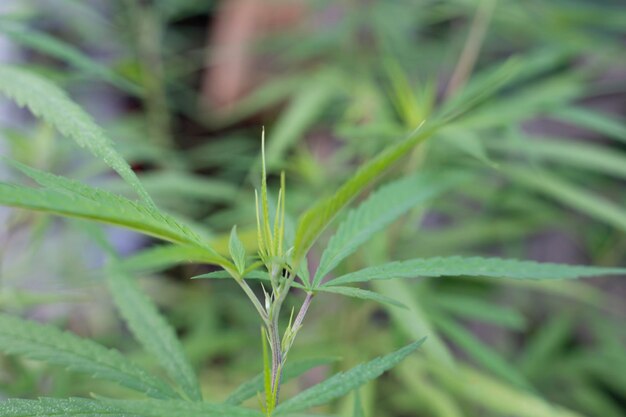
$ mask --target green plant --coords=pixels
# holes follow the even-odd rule
[[[13,161],[6,161],[40,186],[36,188],[0,182],[0,204],[121,226],[170,242],[172,246],[159,249],[172,258],[216,265],[224,269],[195,278],[232,278],[245,292],[261,318],[264,373],[240,387],[223,403],[204,402],[197,379],[174,332],[129,274],[132,267],[117,255],[97,229],[87,228],[110,256],[105,270],[108,286],[115,304],[134,336],[167,373],[166,380],[154,375],[116,351],[49,326],[4,315],[0,319],[0,350],[66,367],[71,370],[116,383],[150,398],[133,400],[98,397],[94,399],[51,399],[29,400],[11,399],[0,403],[0,415],[13,417],[65,415],[184,416],[253,416],[292,415],[327,403],[348,393],[392,368],[423,344],[423,338],[392,353],[338,374],[284,401],[280,401],[280,387],[283,380],[306,371],[311,365],[290,367],[286,360],[316,293],[333,293],[385,303],[401,310],[408,307],[393,297],[351,285],[402,278],[473,276],[527,280],[573,279],[585,276],[624,274],[624,269],[547,264],[494,258],[456,257],[415,259],[367,267],[325,280],[336,267],[357,249],[408,211],[467,183],[472,177],[463,171],[440,173],[423,170],[387,183],[347,213],[324,249],[318,267],[309,272],[307,254],[329,226],[353,201],[387,172],[402,158],[445,126],[451,117],[436,117],[423,124],[405,138],[390,146],[356,171],[334,194],[316,203],[300,216],[294,233],[289,233],[285,175],[281,175],[280,188],[273,208],[270,203],[265,158],[263,154],[261,190],[257,197],[257,255],[249,257],[233,226],[227,253],[220,253],[201,230],[159,209],[103,131],[55,85],[24,69],[2,66],[0,70],[0,91],[99,157],[134,188],[141,200],[137,201],[63,177],[44,172]],[[281,310],[292,288],[303,290],[305,296],[298,313],[292,310],[290,319],[281,336]],[[263,412],[240,406],[241,402],[260,392],[266,394],[260,401]],[[524,385],[502,362],[497,370],[517,383]],[[453,325],[444,321],[443,327],[459,338],[468,338]],[[250,282],[261,281],[263,300],[259,299]],[[357,400],[354,414],[359,415],[360,406]]]

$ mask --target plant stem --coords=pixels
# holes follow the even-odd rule
[[[272,349],[272,391],[274,394],[274,404],[278,404],[280,392],[280,386],[282,378],[282,373],[288,354],[307,313],[314,295],[312,292],[308,292],[291,328],[287,330],[291,333],[286,341],[285,345],[283,345],[280,337],[278,325],[278,313],[272,317],[271,328],[269,329],[270,345]],[[284,297],[279,297],[280,304],[276,305],[278,308],[274,313],[280,310]],[[283,294],[288,291],[290,285],[283,288]],[[293,282],[293,276],[292,278],[285,283]]]
[[[294,339],[298,332],[302,326],[302,324],[310,306],[314,293],[308,291],[307,294],[292,327],[292,330],[294,334]],[[287,351],[288,351],[292,344],[289,344]]]
[[[471,24],[470,30],[467,39],[460,57],[453,74],[446,89],[445,97],[450,97],[463,86],[471,73],[481,48],[483,42],[496,4],[496,0],[482,0]]]
[[[257,310],[263,321],[267,325],[269,322],[268,315],[256,296],[245,280],[241,279],[236,280],[253,304]]]
[[[268,330],[270,341],[270,345],[272,352],[272,370],[271,374],[272,380],[272,392],[275,393],[275,402],[277,404],[279,392],[277,385],[280,385],[280,370],[283,362],[282,353],[282,346],[279,328],[279,317],[282,306],[293,280],[292,275],[289,274],[285,282],[273,288],[274,299],[269,312],[269,318],[270,326]],[[272,283],[277,281],[273,275],[271,278]],[[277,274],[276,270],[272,270],[272,275]]]
[[[274,394],[274,403],[277,404],[279,395],[279,389],[281,374],[282,374],[281,370],[283,362],[281,341],[278,324],[278,314],[271,323],[270,332],[270,345],[272,352],[272,369],[271,375],[272,391]]]

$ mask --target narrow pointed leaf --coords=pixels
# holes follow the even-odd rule
[[[577,107],[560,107],[549,114],[562,121],[590,129],[620,141],[626,143],[626,124],[615,118],[605,114],[587,108]]]
[[[186,263],[208,263],[206,251],[197,247],[169,244],[165,244],[151,247],[136,253],[129,257],[122,260],[121,263],[125,271],[130,272],[148,272],[161,271],[179,264]]]
[[[179,417],[264,417],[258,411],[226,405],[205,403],[192,403],[183,401],[135,400],[95,400],[79,398],[62,399],[46,398],[35,400],[11,399],[0,402],[0,416],[13,417],[57,417],[61,416],[92,417],[170,417],[174,416]]]
[[[181,221],[157,209],[81,183],[67,178],[46,173],[13,161],[9,163],[46,188],[32,188],[0,182],[0,204],[53,213],[65,216],[82,218],[120,226],[131,229],[169,241],[199,247],[205,252],[205,261],[221,265],[227,262],[206,243],[207,239],[202,237]]]
[[[61,416],[68,417],[102,417],[106,416],[117,417],[141,417],[144,415],[127,413],[111,405],[101,403],[97,401],[79,398],[64,399],[46,398],[36,400],[14,399],[10,399],[0,402],[0,416],[5,417],[57,417]]]
[[[239,238],[237,234],[237,230],[236,226],[232,227],[229,243],[229,251],[234,263],[238,271],[241,275],[245,271],[246,261],[246,253],[245,248],[243,244]]]
[[[115,149],[112,142],[87,113],[75,103],[57,86],[35,74],[23,69],[0,64],[0,92],[13,100],[19,105],[28,107],[33,114],[49,123],[59,130],[63,135],[72,139],[98,157],[129,183],[148,206],[154,206],[152,200],[128,164]]]
[[[522,168],[512,168],[505,171],[512,178],[519,183],[560,203],[621,230],[626,232],[626,210],[619,205],[593,192],[579,187],[544,171],[533,171]]]
[[[231,279],[232,277],[227,271],[222,270],[208,273],[191,277],[191,279]],[[270,275],[265,271],[256,270],[247,273],[243,275],[243,278],[249,280],[270,281]],[[302,289],[306,289],[303,285],[297,282],[293,282],[291,287]]]
[[[264,386],[264,374],[260,373],[253,378],[241,385],[231,393],[225,402],[226,404],[237,405],[250,398],[263,390]],[[316,367],[329,364],[337,360],[336,358],[320,358],[289,362],[284,366],[282,377],[282,384]]]
[[[104,404],[113,406],[121,410],[125,413],[135,413],[143,417],[250,417],[263,417],[263,414],[258,411],[241,407],[224,404],[219,404],[204,402],[197,402],[195,403],[183,401],[163,401],[147,400],[143,401],[121,400],[102,400]]]
[[[420,173],[390,183],[371,195],[365,202],[349,212],[345,221],[340,224],[336,233],[330,240],[321,258],[313,283],[314,288],[320,285],[322,278],[375,233],[383,229],[400,216],[418,204],[436,197],[459,181],[459,177],[450,175],[437,175],[430,173]]]
[[[355,391],[355,396],[353,408],[353,417],[365,417],[361,401],[361,397],[358,389],[356,390]]]
[[[516,330],[523,330],[526,326],[526,321],[524,316],[515,309],[501,306],[496,304],[491,300],[483,300],[470,295],[439,293],[432,301],[438,307],[461,318],[476,320]]]
[[[272,387],[274,381],[272,379],[272,367],[268,345],[267,334],[264,327],[262,327],[262,338],[263,370],[263,390],[265,394],[265,398],[264,409],[269,416],[275,408],[275,399]]]
[[[233,277],[226,271],[222,270],[220,271],[216,271],[192,277],[191,279],[228,279]],[[256,270],[248,273],[244,276],[247,279],[266,281],[270,280],[269,274],[265,271]]]
[[[96,76],[122,89],[135,95],[139,95],[140,91],[139,87],[116,73],[106,66],[97,62],[73,46],[47,34],[36,30],[32,27],[27,28],[19,25],[4,22],[0,24],[0,32],[4,33],[14,41],[32,49],[57,58],[88,74]]]
[[[378,302],[379,303],[401,308],[406,308],[406,306],[400,302],[376,292],[353,287],[333,286],[326,287],[321,287],[316,290],[318,291],[338,294],[354,298]]]
[[[135,337],[147,351],[151,353],[191,400],[200,401],[202,397],[197,379],[191,366],[185,356],[183,349],[172,328],[159,313],[156,307],[152,302],[139,288],[136,282],[114,266],[109,272],[108,283],[115,304]]]
[[[456,396],[471,405],[477,406],[494,415],[507,415],[519,417],[583,417],[582,415],[551,402],[545,400],[539,396],[503,382],[501,378],[494,378],[484,373],[465,366],[460,365],[452,371],[441,367],[434,366],[428,367],[435,376],[437,380]]]
[[[0,351],[61,366],[74,371],[90,375],[96,378],[107,380],[156,398],[178,398],[177,394],[165,383],[147,372],[127,359],[117,351],[103,346],[90,340],[81,338],[68,332],[64,332],[52,326],[12,317],[4,314],[0,314]]]
[[[327,77],[324,77],[302,84],[303,88],[295,94],[293,99],[288,108],[277,121],[272,131],[268,141],[267,156],[267,165],[271,168],[275,167],[282,157],[286,150],[296,141],[301,138],[323,110],[325,105],[336,92],[335,83]]]
[[[405,139],[393,146],[388,148],[362,167],[330,197],[322,200],[304,213],[299,219],[295,239],[294,258],[296,262],[302,258],[338,213],[346,206],[369,185],[381,176],[385,171],[399,160],[418,144],[426,140],[436,132],[437,128],[436,124],[419,128],[412,133]]]
[[[439,316],[435,321],[439,329],[454,343],[480,364],[501,378],[520,388],[529,390],[530,386],[524,377],[511,365],[495,351],[478,339],[472,334],[451,320]]]
[[[517,136],[512,140],[497,139],[487,144],[490,148],[501,152],[526,154],[539,160],[545,160],[597,173],[609,175],[622,179],[626,179],[626,154],[618,152],[611,147],[569,140],[557,139],[552,139],[544,137],[534,139],[526,136]]]
[[[450,276],[474,276],[500,278],[538,280],[571,279],[586,277],[609,275],[626,275],[626,268],[609,268],[548,263],[540,263],[532,261],[523,261],[508,259],[472,257],[436,257],[438,258],[418,259],[390,263],[363,269],[355,272],[344,275],[327,283],[328,287],[351,283],[400,278],[433,277]]]
[[[399,329],[404,334],[411,339],[417,339],[424,335],[428,335],[428,341],[423,347],[423,354],[428,360],[443,366],[443,368],[453,369],[455,365],[455,361],[453,356],[443,341],[434,330],[430,315],[425,312],[421,303],[417,296],[415,288],[405,281],[398,280],[384,282],[376,281],[371,283],[371,287],[379,293],[385,296],[401,302],[406,308],[402,309],[396,308],[388,308],[386,309],[394,324],[395,328]]]
[[[348,371],[336,374],[325,381],[310,388],[291,398],[280,405],[276,409],[277,416],[287,413],[306,409],[327,403],[335,399],[343,396],[356,388],[378,377],[395,366],[421,346],[425,339],[421,339],[385,356],[377,358],[369,362],[357,366]]]

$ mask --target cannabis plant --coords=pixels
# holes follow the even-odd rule
[[[334,220],[408,153],[438,132],[452,117],[445,114],[423,123],[403,139],[398,140],[356,171],[335,193],[317,202],[299,217],[294,232],[289,225],[288,196],[285,175],[280,175],[280,185],[275,202],[271,201],[262,139],[261,189],[254,195],[256,210],[256,254],[249,253],[233,225],[227,252],[216,249],[213,237],[158,208],[127,162],[120,156],[103,130],[57,86],[28,70],[4,65],[0,67],[0,92],[100,158],[135,190],[137,201],[61,176],[53,175],[9,159],[3,161],[36,183],[38,187],[0,182],[0,204],[124,227],[170,243],[158,249],[161,256],[216,266],[220,269],[194,278],[230,279],[243,290],[259,317],[261,344],[264,360],[263,372],[237,388],[224,402],[204,402],[201,387],[174,331],[136,284],[129,264],[115,253],[99,229],[87,228],[108,254],[105,272],[112,299],[135,339],[155,358],[168,377],[157,376],[118,351],[51,326],[4,314],[0,316],[0,351],[53,364],[125,387],[145,397],[140,399],[114,399],[95,394],[90,398],[9,399],[0,403],[0,415],[9,417],[44,416],[230,416],[295,416],[344,396],[395,366],[427,342],[427,334],[396,351],[333,376],[289,398],[281,398],[281,384],[312,367],[287,362],[297,336],[305,324],[306,315],[316,296],[331,293],[383,303],[402,309],[403,303],[363,287],[366,283],[432,277],[485,277],[518,280],[551,280],[626,273],[626,269],[551,264],[495,258],[455,257],[422,258],[379,264],[337,275],[332,273],[351,254],[404,213],[457,188],[472,185],[473,177],[463,172],[431,172],[423,170],[387,182],[346,213],[315,266],[307,263],[307,254]],[[282,311],[287,297],[305,296],[298,310]],[[240,405],[256,395],[259,407],[250,408]],[[281,316],[289,316],[287,327],[281,327]],[[354,416],[360,415],[360,406],[356,402]]]

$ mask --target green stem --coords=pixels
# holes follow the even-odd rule
[[[254,305],[263,321],[266,326],[269,324],[269,319],[268,314],[263,307],[254,293],[245,280],[241,279],[236,279],[236,280],[240,286]]]
[[[463,86],[471,73],[473,69],[479,54],[494,10],[496,5],[496,0],[482,0],[473,19],[467,39],[460,57],[453,74],[446,89],[445,97],[450,97]]]

